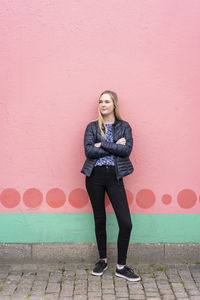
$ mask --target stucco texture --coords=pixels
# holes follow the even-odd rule
[[[110,0],[56,1],[51,0],[35,1],[4,1],[0,2],[0,35],[1,39],[0,56],[0,82],[1,86],[0,103],[0,166],[0,213],[88,213],[92,211],[85,187],[85,177],[80,171],[85,159],[83,144],[83,138],[86,125],[97,117],[97,102],[99,94],[106,89],[114,90],[118,94],[120,110],[123,118],[132,126],[134,142],[131,158],[135,169],[134,173],[124,178],[131,213],[200,213],[199,193],[200,171],[200,162],[199,158],[200,140],[199,122],[200,118],[200,2],[195,0],[155,1]],[[107,212],[112,212],[112,208],[107,198]]]

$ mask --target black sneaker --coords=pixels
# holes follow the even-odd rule
[[[102,275],[107,268],[108,268],[107,263],[103,260],[100,259],[95,265],[95,266],[91,274],[93,275],[97,275],[98,276]]]
[[[133,269],[125,265],[123,268],[124,269],[120,269],[116,268],[116,272],[115,274],[116,276],[124,278],[130,281],[132,281],[136,282],[141,280],[141,277],[135,274]]]

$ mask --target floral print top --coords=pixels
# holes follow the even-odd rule
[[[110,156],[105,156],[100,158],[96,161],[95,166],[109,165],[113,165],[113,166],[115,165],[114,156],[112,155],[108,155]],[[109,142],[113,142],[112,129],[112,124],[106,124],[107,130],[105,137],[105,140]]]

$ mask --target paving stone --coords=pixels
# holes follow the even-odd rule
[[[189,290],[188,292],[190,296],[200,296],[200,291],[196,289],[197,290]]]
[[[158,291],[157,287],[152,287],[154,288],[149,287],[145,288],[147,287],[144,287],[145,292],[157,292]]]
[[[59,292],[60,290],[60,284],[56,283],[48,283],[46,290],[48,292]]]
[[[102,299],[105,300],[115,300],[116,299],[115,295],[103,295]]]
[[[197,288],[196,289],[196,284],[194,283],[189,283],[185,282],[184,285],[185,288],[189,290],[196,290]]]
[[[27,299],[30,300],[34,300],[45,299],[41,296],[42,297],[39,297],[36,295],[32,295]]]
[[[76,300],[87,300],[87,295],[75,295],[73,299]]]
[[[130,295],[130,298],[128,299],[133,300],[144,300],[145,298],[145,296],[141,295]]]
[[[115,286],[115,291],[118,292],[128,292],[128,290],[127,286],[122,286],[124,287],[120,286]]]
[[[142,290],[129,290],[130,295],[144,295],[144,291]]]
[[[38,297],[38,298],[43,296],[44,295],[44,291],[31,291],[30,296],[33,296]]]
[[[161,300],[161,298],[159,297],[146,297],[146,299],[151,300]]]
[[[96,296],[101,297],[101,292],[90,292],[89,290],[88,295],[88,297],[98,297]]]
[[[114,283],[113,282],[109,283],[110,282],[106,283],[103,283],[102,281],[102,288],[114,288]]]
[[[55,298],[55,300],[59,298],[58,295],[54,294],[47,294],[42,297],[45,299],[54,300]]]
[[[95,292],[101,292],[101,287],[93,286],[89,286],[88,289],[88,291],[93,292],[97,291]]]
[[[129,297],[128,293],[122,292],[116,292],[116,296],[122,298],[123,297],[124,298],[128,298]]]
[[[16,300],[27,300],[28,299],[27,296],[26,296],[20,295],[22,296],[13,296],[9,299]],[[4,299],[4,298],[3,297],[3,299]]]
[[[162,300],[175,300],[175,296],[169,295],[164,295],[162,298]]]
[[[112,290],[108,289],[104,289],[106,290],[102,290],[102,294],[104,295],[109,294],[114,295],[115,293],[114,289]]]
[[[148,266],[137,265],[137,271],[147,270],[143,277],[143,281],[135,283],[113,276],[111,268],[104,275],[99,277],[90,275],[85,270],[89,266],[71,265],[53,265],[45,264],[40,266],[20,264],[22,265],[6,265],[0,266],[0,291],[0,299],[32,300],[55,299],[68,300],[72,299],[105,300],[119,299],[140,300],[171,300],[175,299],[180,300],[200,300],[200,291],[198,287],[198,280],[200,285],[200,268],[195,266],[175,265],[169,265],[165,272],[156,270],[158,266],[151,268]],[[13,294],[13,297],[9,296]]]
[[[33,283],[32,289],[34,289],[35,287],[35,289],[39,288],[39,289],[47,286],[47,281],[41,281],[35,280]]]
[[[87,289],[76,289],[75,287],[74,294],[75,295],[82,295],[80,294],[85,295],[87,294]]]
[[[164,290],[160,290],[160,294],[163,295],[173,295],[173,291],[170,289],[162,289]]]
[[[161,295],[157,292],[158,293],[152,292],[146,292],[146,296],[147,298],[150,297],[158,297]]]
[[[182,297],[183,298],[188,296],[187,293],[183,292],[179,293],[175,293],[175,295],[177,298],[181,298]]]

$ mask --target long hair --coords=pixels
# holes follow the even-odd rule
[[[118,97],[116,93],[112,91],[108,90],[105,90],[105,91],[101,93],[98,99],[98,104],[100,99],[103,94],[109,94],[113,102],[114,106],[114,114],[115,118],[119,120],[123,120],[120,114],[118,101]],[[98,105],[98,126],[100,130],[102,138],[105,139],[105,135],[107,131],[107,127],[105,125],[105,121],[104,123],[103,117],[99,108],[99,103]],[[103,130],[102,125],[104,126],[105,132]]]

